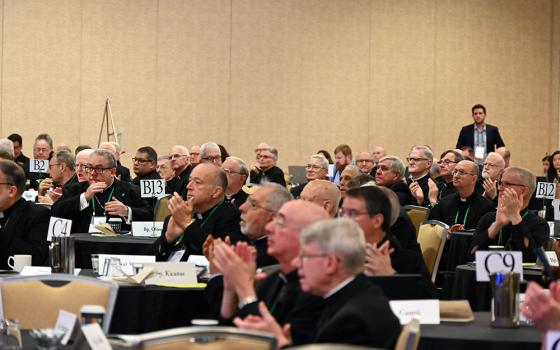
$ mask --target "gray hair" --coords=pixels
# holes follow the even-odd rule
[[[405,171],[405,167],[402,161],[399,157],[392,155],[388,155],[383,157],[378,161],[381,162],[385,160],[390,160],[391,162],[391,170],[395,173],[399,173],[400,177],[401,180],[404,176]]]
[[[246,164],[241,158],[233,156],[230,156],[225,159],[234,161],[238,164],[240,168],[239,173],[240,175],[249,176],[249,172],[248,168]]]
[[[529,170],[519,167],[509,167],[504,170],[504,173],[512,173],[516,174],[518,178],[520,183],[528,188],[528,198],[523,199],[526,201],[531,198],[536,188],[536,177]]]
[[[327,159],[321,154],[314,154],[309,157],[310,161],[312,159],[320,161],[321,168],[328,169],[329,164]]]
[[[157,161],[165,160],[169,160],[169,156],[165,155],[163,156],[159,156],[157,159]]]
[[[54,157],[59,161],[64,164],[71,170],[75,170],[75,158],[70,152],[63,150],[58,151],[54,152],[53,157]]]
[[[270,147],[269,152],[271,152],[275,160],[279,159],[278,158],[278,150],[276,148],[272,147]]]
[[[365,259],[366,244],[364,232],[356,222],[347,218],[338,218],[336,219],[327,219],[314,223],[302,230],[300,237],[300,243],[303,245],[315,242],[319,247],[322,254],[333,253],[340,259],[342,265],[347,272],[354,275],[363,271]]]
[[[104,149],[96,149],[89,155],[96,155],[104,157],[108,162],[108,167],[112,168],[116,168],[117,164],[116,160],[113,154],[110,152]]]
[[[424,154],[424,158],[425,156],[428,160],[433,161],[433,153],[431,149],[427,146],[423,145],[416,145],[411,148],[411,152],[413,150],[422,150]]]
[[[203,144],[200,147],[200,156],[201,158],[205,158],[206,156],[206,150],[209,149],[213,149],[218,151],[221,156],[221,151],[219,147],[216,143],[212,142],[208,142]]]
[[[283,204],[289,201],[293,200],[293,196],[291,194],[287,189],[287,188],[279,184],[264,180],[260,186],[263,188],[268,188],[272,190],[272,192],[266,199],[266,208],[271,211],[275,213],[281,208]]]
[[[14,160],[14,148],[13,143],[10,139],[6,138],[1,138],[0,141],[0,153],[6,158],[10,160]]]
[[[107,142],[111,144],[115,147],[116,152],[119,154],[121,153],[122,149],[119,143],[118,143],[114,141],[109,141],[111,142]]]

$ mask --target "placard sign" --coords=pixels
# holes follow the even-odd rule
[[[140,184],[141,196],[143,198],[157,197],[161,196],[165,194],[165,180],[161,179],[157,179],[153,180],[140,180]]]
[[[514,272],[519,273],[521,279],[523,279],[523,275],[522,252],[518,251],[477,251],[475,255],[476,261],[476,280],[479,282],[485,282],[490,280],[489,275],[495,272]]]
[[[128,255],[106,254],[99,254],[99,273],[108,276],[119,277],[123,276],[123,273],[129,275],[135,275],[136,273],[134,266],[135,264],[154,263],[155,261],[155,256],[139,255]]]
[[[52,241],[52,237],[69,236],[71,231],[72,220],[55,217],[54,216],[50,218],[47,239],[47,241]]]
[[[560,331],[548,331],[546,334],[546,345],[545,349],[548,350],[560,350]]]
[[[538,182],[536,187],[535,194],[536,198],[538,198],[555,199],[556,187],[556,183],[540,182]]]
[[[48,172],[49,166],[49,160],[35,159],[30,159],[29,162],[29,167],[30,165],[29,171],[32,172],[39,172],[44,173]]]
[[[61,344],[66,345],[70,339],[76,323],[77,322],[77,318],[76,314],[63,310],[59,310],[58,318],[55,326],[55,330],[60,330],[65,334],[61,341]]]
[[[154,271],[150,277],[146,279],[145,284],[147,285],[162,284],[166,283],[189,284],[197,283],[197,275],[195,265],[191,263],[183,262],[158,262],[156,263],[145,263],[143,267],[153,267]]]
[[[557,267],[560,266],[559,263],[558,258],[555,251],[546,251],[545,254],[550,265],[551,266]]]
[[[411,321],[413,317],[417,317],[421,324],[440,324],[440,309],[439,300],[436,299],[432,300],[394,300],[388,301],[393,312],[397,317],[402,325],[407,324]]]
[[[158,237],[161,235],[163,228],[163,222],[161,221],[152,222],[146,221],[132,221],[132,232],[133,236],[146,237]]]
[[[92,323],[81,326],[82,333],[83,333],[88,343],[92,350],[112,350],[112,349],[103,331],[98,323]]]

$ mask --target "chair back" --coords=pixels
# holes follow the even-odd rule
[[[171,215],[171,213],[168,207],[169,200],[171,196],[172,195],[167,195],[163,197],[161,197],[158,199],[154,208],[154,221],[164,221],[167,216]]]
[[[286,348],[286,350],[379,350],[379,348],[375,348],[358,345],[347,344],[335,343],[322,343],[320,344],[312,344],[296,346]]]
[[[434,283],[437,271],[445,243],[449,226],[442,222],[434,220],[426,221],[420,226],[418,240],[426,266]]]
[[[187,328],[178,328],[144,334],[140,336],[141,340],[137,349],[146,350],[215,350],[221,349],[234,350],[272,350],[276,348],[276,340],[272,334],[253,331],[243,330],[233,327],[191,327]]]
[[[400,334],[395,347],[395,350],[416,350],[418,346],[420,338],[420,324],[418,318],[413,318],[408,324],[403,327]]]
[[[19,319],[21,329],[46,328],[54,328],[58,317],[59,310],[63,309],[80,316],[80,308],[84,305],[100,305],[106,308],[103,324],[104,331],[108,333],[111,319],[117,295],[118,287],[116,283],[108,281],[102,281],[95,278],[61,274],[0,278],[0,319]]]
[[[430,211],[428,208],[419,206],[411,205],[405,205],[403,207],[413,223],[416,229],[416,236],[418,237],[420,225],[428,218]]]

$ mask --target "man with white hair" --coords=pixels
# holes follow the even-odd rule
[[[374,159],[373,154],[368,151],[363,151],[361,152],[360,152],[357,159],[356,160],[356,164],[362,173],[374,177],[375,175],[375,171],[374,169],[376,165],[376,163]]]
[[[263,149],[257,153],[257,164],[250,173],[250,182],[254,184],[259,184],[261,181],[266,179],[268,181],[278,183],[283,186],[286,186],[286,184],[283,171],[278,167],[276,166],[278,158],[278,150],[272,147],[268,149]]]
[[[505,166],[505,162],[501,155],[495,152],[490,152],[484,161],[482,171],[481,181],[478,182],[478,191],[482,192],[482,196],[491,201],[497,202],[497,184],[504,170]]]
[[[324,156],[320,154],[314,154],[309,157],[309,159],[305,169],[306,173],[307,182],[294,187],[290,191],[292,195],[296,199],[300,197],[301,193],[308,183],[314,180],[321,179],[326,179],[328,175],[328,162]]]
[[[217,143],[212,142],[208,142],[200,145],[200,156],[201,162],[212,163],[218,166],[222,165],[221,151]]]
[[[302,291],[324,298],[324,308],[317,320],[317,324],[308,343],[339,343],[360,345],[379,348],[392,348],[395,344],[401,328],[399,321],[391,310],[388,300],[380,289],[371,282],[362,274],[365,257],[366,243],[364,234],[359,225],[349,219],[330,219],[317,222],[304,229],[300,236],[300,246],[299,253],[291,264],[297,268]],[[233,322],[241,328],[267,330],[276,336],[279,348],[291,344],[289,326],[278,324],[265,305],[261,302],[260,309],[262,317],[249,317],[244,320],[237,318]],[[292,332],[297,330],[297,325],[291,325]]]
[[[221,166],[227,177],[227,186],[225,194],[225,200],[230,202],[239,208],[246,201],[248,194],[243,189],[244,186],[249,175],[249,171],[245,163],[241,158],[230,156],[225,160]]]
[[[12,141],[7,138],[1,138],[0,141],[0,158],[7,160],[10,160],[14,161],[14,146]]]
[[[86,171],[86,169],[88,162],[89,157],[94,150],[92,149],[82,149],[76,156],[75,161],[75,165],[76,173],[78,180],[79,183],[83,182],[88,181],[88,174]]]
[[[437,188],[437,186],[433,180],[429,177],[429,172],[433,162],[433,153],[429,147],[421,145],[417,145],[412,147],[407,160],[409,164],[408,169],[410,176],[407,180],[411,194],[416,198],[416,205],[427,207],[431,205],[429,198],[430,186],[433,188]]]
[[[389,188],[398,196],[401,206],[408,205],[415,205],[417,204],[408,187],[404,180],[405,167],[400,158],[392,155],[388,155],[383,157],[379,160],[375,177],[375,181],[378,186],[383,186]]]
[[[187,194],[187,189],[186,187],[189,180],[189,177],[193,169],[189,161],[189,153],[186,147],[179,145],[175,145],[171,147],[169,154],[169,158],[172,168],[175,173],[173,179],[167,181],[166,193],[173,194],[174,192],[178,193],[181,197],[185,198]]]
[[[116,175],[119,180],[123,181],[130,182],[131,180],[130,170],[122,165],[120,161],[121,151],[121,146],[116,142],[104,142],[99,145],[99,149],[104,149],[112,153],[115,158],[117,162],[117,170]]]

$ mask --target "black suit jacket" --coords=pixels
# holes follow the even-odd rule
[[[0,229],[0,269],[9,269],[7,262],[8,257],[17,254],[27,254],[32,255],[32,264],[35,266],[47,265],[48,261],[48,242],[46,241],[50,217],[50,211],[45,207],[20,199],[4,212],[5,218]]]
[[[188,192],[186,187],[188,183],[190,175],[193,169],[192,165],[188,165],[186,169],[178,176],[168,181],[166,187],[166,193],[171,194],[177,192],[182,198],[186,199],[187,192]]]
[[[273,167],[263,172],[259,171],[251,170],[250,175],[250,182],[254,184],[260,184],[262,180],[266,180],[270,182],[274,182],[279,184],[285,187],[286,184],[283,171],[277,166],[273,166]]]
[[[72,233],[84,233],[89,231],[93,209],[90,200],[90,205],[80,212],[80,195],[88,189],[89,182],[82,182],[70,186],[63,190],[63,195],[52,207],[52,215],[72,220]],[[140,197],[139,188],[133,184],[115,179],[113,197],[132,209],[132,221],[149,221],[153,220],[153,212],[147,201]],[[106,214],[107,218],[116,217]],[[107,189],[104,191],[111,191]]]
[[[487,141],[486,144],[487,146],[486,153],[493,152],[497,148],[505,146],[504,142],[501,137],[499,131],[497,127],[486,123],[486,137]],[[474,148],[474,132],[475,124],[473,123],[465,126],[461,129],[457,143],[456,148],[459,149],[465,146],[470,146],[468,147]]]
[[[399,321],[393,313],[386,298],[380,288],[372,284],[365,276],[360,274],[348,284],[324,301],[324,308],[318,321],[314,336],[313,343],[343,343],[382,348],[393,348],[401,329]]]
[[[493,203],[475,192],[468,198],[460,208],[460,197],[458,193],[453,194],[445,197],[430,211],[429,220],[437,220],[443,222],[451,227],[453,224],[464,224],[466,230],[475,229],[480,220],[486,213],[495,211],[495,207]]]
[[[417,205],[416,199],[413,196],[410,191],[409,187],[404,183],[400,181],[388,187],[396,194],[399,199],[401,206],[410,205]]]
[[[126,182],[130,182],[131,180],[130,170],[126,167],[124,167],[118,160],[116,170],[116,173],[118,178],[122,181]]]
[[[226,235],[230,237],[232,243],[239,241],[248,241],[247,237],[241,233],[239,224],[240,220],[240,212],[233,204],[226,202],[220,202],[212,208],[201,214],[195,214],[193,218],[194,220],[186,229],[184,233],[178,238],[174,242],[168,243],[165,235],[170,216],[165,219],[161,236],[157,239],[151,247],[148,253],[156,255],[156,261],[167,261],[173,252],[184,249],[185,252],[181,260],[186,261],[190,254],[199,255],[203,255],[203,251],[202,246],[209,234],[216,238],[225,239]]]

